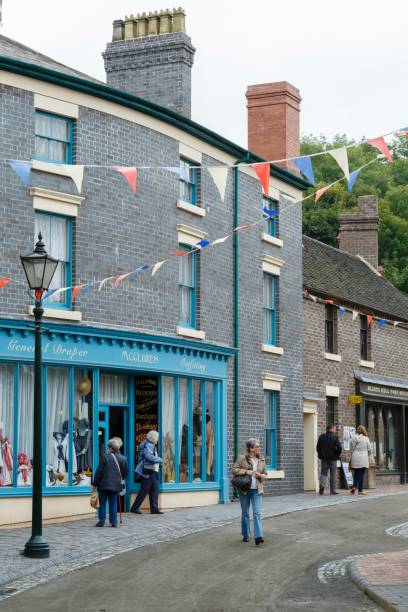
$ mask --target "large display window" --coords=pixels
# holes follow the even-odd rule
[[[402,433],[402,423],[401,406],[397,406],[385,403],[381,404],[368,403],[366,407],[367,428],[373,451],[373,455],[378,469],[382,471],[398,471],[400,468],[400,455],[399,440]]]

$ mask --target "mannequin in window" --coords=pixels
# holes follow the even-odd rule
[[[201,405],[197,405],[194,409],[193,418],[193,477],[196,481],[201,480],[201,464],[202,442],[202,409]]]
[[[86,470],[90,468],[92,464],[91,451],[92,429],[88,417],[88,407],[87,403],[83,402],[81,408],[78,421],[74,429],[74,441],[77,469],[78,473],[82,473]]]
[[[0,422],[0,486],[9,486],[12,484],[13,462],[12,450],[7,437],[4,432],[4,424]]]
[[[206,416],[206,471],[207,479],[209,480],[213,477],[214,455],[214,432],[210,415],[207,411]]]

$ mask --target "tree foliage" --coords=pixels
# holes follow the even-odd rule
[[[385,276],[398,288],[408,294],[408,137],[400,135],[394,138],[390,146],[395,162],[389,163],[385,160],[374,161],[361,171],[351,193],[347,189],[346,179],[342,180],[327,191],[317,203],[312,195],[303,202],[303,230],[305,234],[333,246],[337,246],[336,238],[339,230],[339,216],[340,212],[357,210],[357,197],[363,195],[378,195],[380,223],[379,232],[379,261],[384,266]],[[343,177],[343,173],[333,158],[329,155],[312,157],[316,187],[305,193],[305,197],[314,193],[315,189],[322,187]],[[345,135],[337,135],[330,142],[322,134],[318,137],[310,135],[303,137],[301,143],[301,155],[307,155],[356,143],[347,139]],[[377,158],[378,151],[368,144],[348,147],[349,166],[352,171]]]

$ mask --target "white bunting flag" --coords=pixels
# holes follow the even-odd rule
[[[59,165],[64,168],[65,173],[72,179],[77,189],[78,193],[81,193],[84,171],[84,165],[72,165],[64,164],[66,165]]]
[[[352,313],[352,321],[353,321],[357,318],[359,314],[358,311],[353,310]]]
[[[167,260],[164,260],[157,263],[153,266],[152,273],[152,275],[153,277],[160,268]]]
[[[398,326],[399,322],[398,321],[394,321],[393,325],[394,327]]]
[[[310,299],[316,303],[317,301],[317,297],[309,293],[309,295]]]
[[[228,172],[228,167],[224,167],[209,167],[208,170],[212,178],[221,198],[222,202],[224,202]]]
[[[97,290],[101,291],[104,286],[109,280],[112,280],[116,277],[112,276],[110,277],[104,278],[99,284],[99,289]]]
[[[220,244],[226,241],[230,236],[228,235],[222,238],[217,239],[210,243],[212,245]]]
[[[348,181],[350,177],[348,160],[347,149],[344,147],[332,150],[327,151],[336,161],[346,177]]]

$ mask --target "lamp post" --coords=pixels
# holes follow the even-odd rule
[[[32,500],[32,535],[25,545],[23,555],[33,558],[45,558],[50,556],[49,546],[42,536],[42,358],[41,335],[41,321],[44,311],[42,307],[42,298],[44,293],[49,287],[59,262],[47,254],[40,232],[33,253],[25,256],[20,256],[22,265],[31,291],[34,291],[35,301],[35,306],[33,310],[35,321],[34,407],[33,452],[33,477]]]

